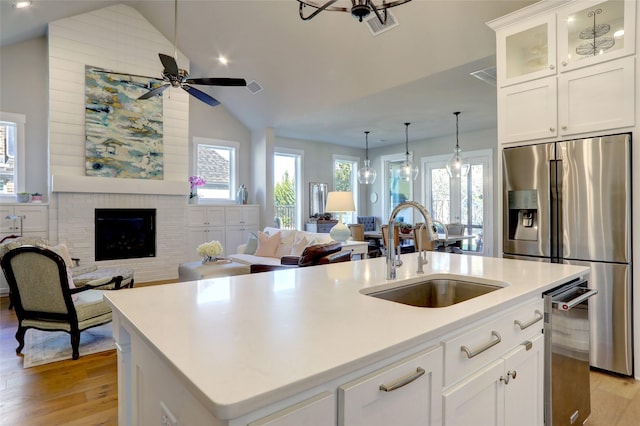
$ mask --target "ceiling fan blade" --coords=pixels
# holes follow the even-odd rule
[[[149,91],[137,98],[139,100],[149,99],[150,98],[157,95],[161,94],[164,90],[170,86],[170,84],[165,84],[155,89]]]
[[[186,84],[183,84],[181,87],[191,95],[195,97],[205,103],[211,106],[216,106],[221,103],[209,95],[197,89]]]
[[[204,85],[227,86],[246,86],[246,80],[239,78],[190,78],[185,80],[185,83],[194,84]]]
[[[159,57],[163,65],[166,72],[171,75],[178,76],[179,72],[178,66],[176,61],[173,57],[160,53],[159,52]]]

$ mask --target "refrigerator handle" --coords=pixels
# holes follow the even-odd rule
[[[550,196],[550,229],[551,261],[556,263],[562,255],[562,214],[562,160],[549,160],[549,180],[550,186],[549,190]]]

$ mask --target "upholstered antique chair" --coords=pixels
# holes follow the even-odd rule
[[[357,223],[359,224],[363,224],[365,233],[366,232],[371,231],[376,231],[376,217],[374,216],[358,216],[357,219]]]
[[[343,246],[338,242],[332,241],[327,243],[314,245],[306,247],[300,256],[282,256],[280,265],[270,265],[252,264],[250,268],[251,273],[264,272],[299,267],[303,267],[350,261],[351,259],[351,251],[341,251]]]
[[[103,291],[95,289],[110,279],[106,278],[87,283],[81,288],[76,288],[70,283],[67,266],[61,256],[46,248],[25,245],[9,251],[2,257],[0,264],[8,282],[18,322],[18,329],[15,336],[18,343],[15,353],[20,354],[24,346],[24,338],[27,330],[32,328],[45,331],[63,331],[69,333],[72,349],[72,356],[74,360],[79,358],[80,333],[84,330],[110,322],[112,318],[111,308],[103,301]]]
[[[134,270],[127,268],[110,267],[106,268],[100,268],[95,265],[81,265],[78,258],[71,257],[65,244],[51,245],[46,239],[39,237],[14,237],[4,239],[0,243],[0,259],[10,250],[26,245],[31,245],[51,249],[63,258],[66,264],[70,269],[73,284],[77,287],[83,287],[86,283],[100,279],[109,278],[111,280],[102,288],[106,290],[109,289],[132,288],[134,284]]]

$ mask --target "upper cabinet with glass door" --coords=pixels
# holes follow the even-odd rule
[[[506,27],[497,32],[497,75],[499,86],[502,87],[551,75],[556,74],[556,33],[555,16],[551,15],[529,20]]]
[[[629,55],[635,53],[635,14],[636,0],[614,0],[600,1],[577,1],[566,6],[558,11],[558,47],[559,69],[562,72]]]

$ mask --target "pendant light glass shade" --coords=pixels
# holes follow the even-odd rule
[[[410,159],[408,148],[408,127],[410,123],[405,123],[405,159],[403,163],[398,172],[398,177],[403,180],[409,181],[417,179],[418,174],[418,168]]]
[[[460,112],[456,112],[452,113],[456,116],[456,145],[454,149],[454,152],[449,161],[447,162],[446,167],[449,176],[453,178],[466,177],[469,171],[470,167],[470,163],[465,163],[463,158],[461,154],[461,149],[459,146],[459,139],[458,120]]]
[[[376,170],[370,167],[370,161],[368,157],[368,137],[369,131],[365,131],[366,149],[365,153],[364,167],[358,170],[357,174],[359,183],[364,184],[374,184],[376,177]]]

